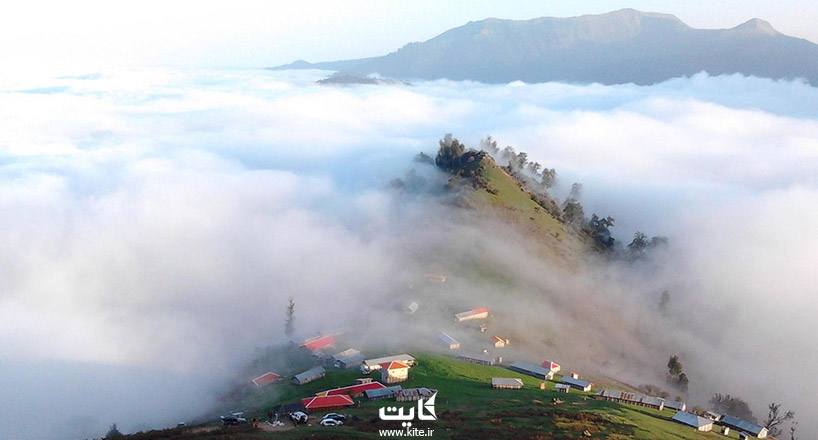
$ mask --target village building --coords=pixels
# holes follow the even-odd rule
[[[766,438],[768,434],[767,428],[761,426],[751,422],[743,420],[732,416],[726,415],[721,418],[719,423],[723,425],[734,429],[740,431],[748,433],[757,438]]]
[[[383,388],[367,390],[364,392],[364,396],[370,401],[375,400],[381,400],[385,399],[394,398],[394,393],[402,389],[401,385],[392,386]]]
[[[293,376],[291,382],[295,385],[302,385],[316,380],[324,377],[326,372],[324,368],[320,366],[316,366],[308,370]]]
[[[554,373],[549,370],[537,365],[525,362],[515,362],[508,366],[508,368],[519,373],[535,377],[541,379],[548,380],[552,380]]]
[[[456,340],[447,334],[442,332],[437,335],[437,338],[443,345],[452,350],[460,348],[460,343]]]
[[[720,414],[716,413],[712,411],[706,411],[704,415],[704,417],[714,421],[719,421],[724,417]]]
[[[260,387],[268,385],[272,383],[278,379],[280,376],[272,372],[268,372],[252,380],[252,382],[256,387]]]
[[[388,384],[397,383],[408,380],[408,375],[410,366],[399,361],[390,362],[381,364],[380,373],[381,371],[381,381]]]
[[[699,416],[694,414],[689,413],[682,411],[678,411],[671,419],[675,421],[697,429],[698,431],[707,432],[713,430],[713,421]]]
[[[678,401],[666,400],[668,399],[663,399],[664,401],[664,409],[668,409],[676,411],[686,411],[686,403]]]
[[[414,314],[418,309],[419,308],[419,304],[417,302],[413,301],[406,307],[406,311],[410,314]]]
[[[341,394],[342,395],[319,396],[302,399],[302,403],[308,413],[323,411],[337,410],[353,406],[355,401],[349,395]]]
[[[487,308],[483,307],[455,314],[455,320],[458,322],[462,322],[472,320],[480,319],[484,319],[488,318],[489,312]]]
[[[357,384],[316,393],[317,396],[324,396],[343,395],[358,396],[363,395],[366,390],[385,388],[385,384],[375,381],[364,383],[357,383]]]
[[[332,357],[333,364],[336,368],[343,369],[347,369],[360,366],[364,362],[364,357],[359,350],[350,348],[335,354]]]
[[[561,383],[565,384],[582,391],[587,392],[591,391],[593,383],[585,380],[579,379],[575,379],[569,376],[565,376],[561,378]]]
[[[564,393],[568,393],[571,387],[570,385],[562,383],[558,383],[556,384],[555,385],[555,390],[558,392]]]
[[[416,360],[413,356],[406,354],[401,354],[390,356],[377,358],[364,360],[361,369],[364,373],[369,373],[377,370],[381,368],[381,364],[398,361],[406,364],[412,366],[415,364]]]
[[[491,342],[494,346],[496,348],[500,348],[505,347],[505,346],[510,344],[509,340],[495,335],[491,337]]]
[[[499,389],[521,389],[523,386],[523,380],[516,378],[504,378],[492,377],[491,382],[492,388]]]
[[[397,402],[408,402],[431,398],[435,394],[437,390],[421,387],[423,388],[415,388],[403,389],[395,391],[394,395]]]
[[[325,335],[307,339],[299,346],[309,351],[314,354],[331,347],[335,345],[336,341],[335,337],[331,335]]]
[[[498,363],[502,363],[502,357],[495,357],[488,354],[469,354],[465,355],[460,355],[456,358],[461,361],[484,365],[492,366]]]
[[[664,409],[664,400],[660,398],[645,395],[645,394],[608,389],[604,389],[597,392],[594,397],[598,399],[647,407],[659,410]]]
[[[540,365],[544,368],[548,369],[554,373],[555,373],[559,372],[561,368],[560,365],[554,362],[550,361],[545,361]]]

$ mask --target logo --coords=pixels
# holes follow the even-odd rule
[[[415,418],[415,407],[408,408],[408,413],[405,413],[405,408],[389,407],[383,407],[379,409],[379,419],[386,421],[403,421],[402,426],[408,428],[412,426],[412,422]],[[423,421],[437,420],[434,404],[437,393],[436,391],[432,396],[425,400],[420,398],[417,403],[417,419]]]

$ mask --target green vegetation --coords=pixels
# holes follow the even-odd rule
[[[410,370],[410,379],[401,385],[405,387],[425,387],[437,389],[436,408],[438,421],[415,422],[414,427],[435,429],[433,438],[454,439],[490,438],[495,439],[572,439],[588,438],[582,433],[587,431],[594,438],[621,439],[714,439],[724,437],[715,433],[702,433],[671,421],[672,411],[660,411],[592,399],[591,394],[572,390],[569,394],[556,393],[553,382],[548,382],[546,391],[540,389],[540,380],[501,368],[462,362],[446,356],[419,354],[417,365]],[[127,436],[132,439],[189,438],[275,438],[286,439],[309,438],[379,438],[379,429],[400,429],[399,422],[378,419],[378,409],[386,405],[410,407],[417,403],[396,404],[392,401],[362,402],[359,407],[341,411],[350,417],[347,425],[340,427],[305,426],[277,432],[269,432],[245,426],[235,427],[204,426],[173,429]],[[268,411],[275,405],[311,395],[316,392],[353,383],[361,374],[356,371],[329,370],[325,378],[302,386],[295,386],[284,381],[256,391],[245,401],[248,418],[265,418]],[[510,377],[522,379],[525,388],[519,390],[497,390],[490,387],[490,377]],[[373,373],[370,377],[379,378],[379,374]]]

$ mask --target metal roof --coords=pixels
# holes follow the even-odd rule
[[[515,362],[508,366],[511,369],[515,370],[524,374],[547,377],[553,374],[550,370],[542,367],[542,366],[529,363],[525,362]]]
[[[301,373],[297,374],[293,377],[300,382],[318,376],[325,374],[326,370],[321,366],[317,366]]]
[[[475,360],[487,363],[492,363],[492,364],[496,362],[496,358],[488,354],[464,354],[456,356],[458,359],[465,360]]]
[[[610,389],[603,389],[596,393],[597,396],[603,397],[607,397],[634,403],[637,404],[645,404],[655,406],[664,406],[664,400],[657,397],[648,396],[644,394]]]
[[[374,389],[364,391],[365,396],[369,399],[387,396],[391,396],[394,392],[402,389],[401,384],[396,386],[392,386],[384,388]]]
[[[685,411],[686,407],[686,403],[682,402],[664,399],[664,404],[665,408],[672,409],[679,411]]]
[[[492,377],[491,380],[492,385],[511,386],[518,386],[522,387],[523,383],[522,379],[514,378],[506,378]]]
[[[722,424],[730,426],[736,429],[739,429],[750,433],[757,436],[766,428],[751,422],[743,420],[733,416],[725,415],[720,421]]]
[[[401,354],[397,355],[378,358],[364,360],[364,364],[370,367],[384,363],[396,361],[407,362],[412,363],[416,360],[413,356],[406,354]]]
[[[439,340],[448,345],[459,344],[459,342],[447,334],[443,332],[442,332],[437,335],[437,336]]]
[[[697,428],[697,429],[708,425],[712,425],[713,421],[704,418],[693,414],[682,411],[678,411],[671,419],[689,426]]]
[[[576,386],[581,388],[585,388],[591,386],[592,384],[591,382],[579,379],[575,379],[569,376],[563,376],[560,382],[570,385]]]
[[[332,357],[335,362],[341,362],[348,365],[353,364],[359,364],[364,362],[364,356],[358,350],[354,349],[350,349],[337,353]]]

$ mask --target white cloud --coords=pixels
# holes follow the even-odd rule
[[[818,104],[806,98],[793,108],[784,105],[791,96],[816,96],[816,90],[802,83],[731,77],[679,79],[652,87],[548,84],[503,86],[439,81],[407,87],[323,87],[312,83],[322,73],[157,71],[108,71],[85,78],[64,78],[4,84],[0,104],[0,239],[0,350],[34,363],[59,361],[144,366],[166,371],[229,370],[244,354],[281,334],[283,303],[295,291],[305,303],[332,304],[310,308],[303,320],[317,330],[320,320],[354,308],[359,298],[382,293],[393,274],[407,271],[407,255],[423,254],[439,237],[407,243],[392,234],[398,211],[382,188],[411,166],[411,155],[422,149],[432,153],[441,135],[450,131],[471,146],[487,133],[561,173],[562,191],[575,179],[584,183],[587,210],[617,217],[616,234],[625,239],[635,228],[670,236],[683,271],[672,269],[653,280],[674,284],[674,304],[704,312],[676,316],[681,331],[668,336],[668,346],[685,350],[704,394],[712,376],[728,392],[805,407],[811,402],[790,384],[772,377],[759,382],[758,346],[764,347],[765,364],[793,371],[818,359],[808,340],[817,310],[809,286],[816,285],[810,261],[818,240],[811,227],[818,219]],[[411,213],[400,225],[408,236],[422,230],[438,235],[430,218]],[[563,285],[594,300],[594,280],[548,280],[549,286]],[[464,231],[464,254],[480,251],[479,232]],[[641,334],[638,328],[618,338],[629,351],[641,348],[627,337]],[[511,248],[496,251],[512,262],[522,250]],[[591,338],[609,326],[578,328]],[[654,299],[637,297],[626,301],[638,308]],[[612,298],[625,298],[627,287],[612,288]],[[519,265],[535,271],[536,262]]]

